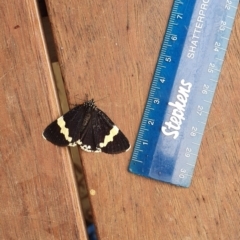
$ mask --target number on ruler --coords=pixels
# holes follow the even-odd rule
[[[215,51],[219,51],[219,49],[221,45],[219,42],[215,42],[214,52]]]
[[[207,94],[209,89],[209,85],[205,84],[203,85],[202,94]]]
[[[225,7],[225,9],[230,10],[231,8],[232,1],[228,0],[227,1]]]
[[[172,35],[171,38],[171,40],[176,41],[177,39],[177,35]]]
[[[220,25],[219,30],[224,31],[225,31],[226,27],[226,21],[221,21]]]
[[[187,147],[185,153],[185,157],[189,158],[191,155],[192,149]]]
[[[166,62],[171,62],[171,56],[166,56],[165,59]]]
[[[203,110],[203,106],[199,105],[198,104],[197,111],[197,115],[198,113],[201,117]]]
[[[184,14],[177,14],[176,18],[178,19],[182,19],[184,17],[182,15]]]
[[[160,77],[160,79],[159,79],[161,83],[164,83],[165,82],[165,78],[164,77]]]
[[[186,171],[187,170],[182,168],[180,171],[181,173],[179,175],[180,178],[185,178]]]
[[[215,72],[214,71],[215,65],[216,64],[210,63],[208,68],[208,72],[211,73]]]
[[[154,124],[154,120],[148,120],[148,124],[153,126]]]
[[[197,133],[197,127],[194,127],[193,125],[192,130],[190,134],[191,136],[195,137]]]

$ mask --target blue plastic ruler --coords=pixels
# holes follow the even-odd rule
[[[173,4],[165,35],[153,78],[144,112],[129,168],[130,172],[146,177],[185,187],[190,185],[201,142],[221,69],[229,40],[236,12],[239,4],[239,0],[175,0]]]

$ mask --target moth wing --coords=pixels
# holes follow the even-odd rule
[[[120,153],[126,151],[131,147],[127,139],[124,135],[118,128],[109,118],[107,115],[98,109],[92,112],[91,118],[88,123],[85,129],[80,133],[81,137],[80,141],[77,142],[84,151],[91,152],[104,152],[109,154],[113,154]]]
[[[43,137],[52,143],[59,146],[76,146],[76,141],[78,141],[80,137],[81,128],[83,124],[85,113],[86,115],[86,109],[83,104],[77,106],[66,113],[53,122],[45,129],[43,133]]]

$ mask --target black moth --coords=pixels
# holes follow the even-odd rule
[[[84,151],[91,152],[104,152],[110,154],[115,154],[120,153],[126,151],[130,149],[130,145],[128,140],[125,136],[103,111],[102,112],[94,103],[94,99],[87,101],[82,104],[75,107],[62,116],[52,123],[45,129],[43,133],[43,137],[52,143],[59,146],[74,146],[79,145]]]

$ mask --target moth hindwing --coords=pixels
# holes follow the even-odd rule
[[[130,149],[130,145],[128,140],[118,127],[113,123],[109,117],[96,106],[93,99],[88,101],[87,101],[82,104],[75,107],[59,118],[53,122],[45,129],[43,133],[43,137],[52,143],[59,146],[74,146],[79,145],[84,151],[91,152],[104,152],[109,154],[113,154],[120,153],[126,151]]]

